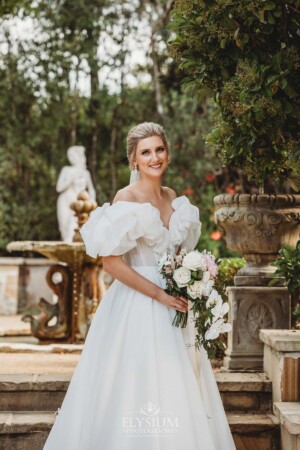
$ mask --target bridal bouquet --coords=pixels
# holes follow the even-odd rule
[[[191,320],[195,320],[196,336],[195,346],[198,348],[202,345],[208,353],[208,357],[213,357],[215,352],[213,343],[212,341],[218,338],[220,333],[231,331],[231,325],[225,322],[224,317],[227,313],[229,309],[228,303],[223,301],[221,296],[215,287],[215,279],[218,273],[218,269],[214,257],[211,253],[206,251],[200,252],[196,250],[188,252],[183,248],[179,254],[165,253],[158,261],[159,269],[167,284],[166,292],[171,295],[176,296],[184,296],[193,303],[190,309],[191,313],[177,311],[173,321],[173,325],[183,327],[187,324],[188,316],[192,315]]]

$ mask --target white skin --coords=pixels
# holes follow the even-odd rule
[[[160,212],[160,216],[164,226],[168,227],[171,215],[173,214],[172,202],[176,197],[176,193],[171,188],[161,187],[162,177],[167,167],[169,159],[169,153],[162,140],[159,136],[151,136],[151,137],[140,139],[138,142],[135,154],[132,161],[133,165],[137,165],[139,170],[140,178],[136,183],[132,184],[117,192],[113,202],[122,201],[129,201],[143,203],[149,202],[154,206],[158,208]],[[124,284],[159,302],[168,307],[183,312],[188,311],[188,300],[184,297],[175,297],[168,294],[160,287],[150,281],[131,268],[122,258],[122,256],[107,256],[103,258],[103,269]]]

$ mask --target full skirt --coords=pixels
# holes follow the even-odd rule
[[[189,345],[193,337],[188,330],[172,326],[175,311],[115,280],[100,303],[90,326],[82,352],[64,399],[43,450],[235,450],[234,444],[210,362],[204,349],[197,351]],[[134,269],[155,283],[163,287],[164,282],[156,267],[134,267]]]

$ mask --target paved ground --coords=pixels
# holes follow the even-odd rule
[[[59,354],[53,353],[49,354],[45,353],[0,353],[0,374],[29,374],[62,373],[73,373],[81,354]]]
[[[38,345],[38,340],[31,335],[30,324],[21,320],[22,314],[10,316],[0,315],[0,374],[18,374],[65,373],[73,373],[75,367],[80,357],[80,348],[74,345],[74,351],[70,350],[70,346],[63,346],[56,345],[50,346]]]
[[[17,314],[19,315],[0,315],[0,336],[7,335],[31,335],[30,324],[21,320],[22,314]]]
[[[82,345],[63,344],[55,343],[47,345],[39,345],[39,341],[31,335],[30,328],[30,324],[21,321],[22,315],[8,316],[0,315],[0,374],[30,374],[73,373],[81,354]],[[219,368],[214,368],[215,372],[219,372]],[[216,366],[221,365],[216,360]]]

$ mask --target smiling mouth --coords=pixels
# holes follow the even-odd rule
[[[162,164],[161,162],[161,164],[153,165],[149,166],[150,168],[157,169],[161,168]]]

